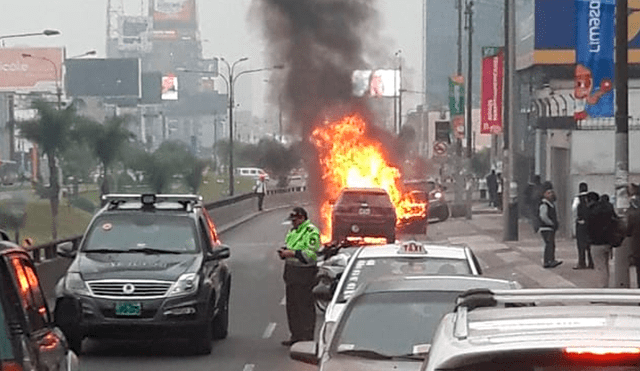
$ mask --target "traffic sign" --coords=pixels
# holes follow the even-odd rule
[[[447,151],[447,143],[440,141],[435,141],[433,149],[435,154],[438,155],[445,155]]]

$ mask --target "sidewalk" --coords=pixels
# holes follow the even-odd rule
[[[598,278],[596,270],[575,270],[571,268],[577,264],[576,239],[563,237],[556,237],[556,259],[564,261],[561,265],[552,269],[546,269],[542,267],[543,244],[540,234],[536,234],[526,218],[521,217],[519,221],[518,241],[504,241],[503,228],[504,224],[502,212],[494,208],[489,208],[484,203],[474,205],[471,219],[461,218],[451,218],[441,223],[430,224],[427,235],[430,241],[439,241],[446,240],[451,243],[461,243],[469,245],[480,260],[484,270],[483,274],[489,276],[512,279],[516,280],[526,287],[597,287]],[[630,272],[631,287],[637,287],[634,272]]]

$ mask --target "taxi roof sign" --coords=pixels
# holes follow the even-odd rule
[[[412,254],[427,254],[427,251],[421,243],[414,241],[409,241],[401,244],[400,248],[398,250],[399,253]]]

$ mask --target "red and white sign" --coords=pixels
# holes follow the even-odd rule
[[[436,155],[444,155],[447,153],[447,149],[448,147],[447,143],[440,141],[438,141],[434,143],[434,145],[433,150]]]
[[[178,100],[178,82],[177,78],[174,74],[170,73],[162,77],[162,87],[161,100]]]
[[[58,86],[62,86],[62,67],[64,59],[64,48],[0,48],[0,91],[50,92],[55,93]]]
[[[480,132],[483,134],[500,134],[502,130],[503,86],[504,70],[504,53],[502,49],[495,55],[483,58],[482,63],[481,108],[481,128]]]
[[[156,0],[153,16],[154,22],[170,22],[191,23],[195,22],[196,16],[196,8],[194,0]]]

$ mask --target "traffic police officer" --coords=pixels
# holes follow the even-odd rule
[[[282,341],[282,345],[289,346],[296,342],[301,341],[313,340],[314,336],[316,319],[315,306],[312,290],[315,283],[317,270],[316,261],[320,243],[319,229],[309,221],[306,210],[301,207],[295,207],[288,218],[292,224],[292,228],[287,234],[285,240],[286,246],[278,250],[279,257],[285,260],[284,274],[287,318],[291,336],[288,340]]]

